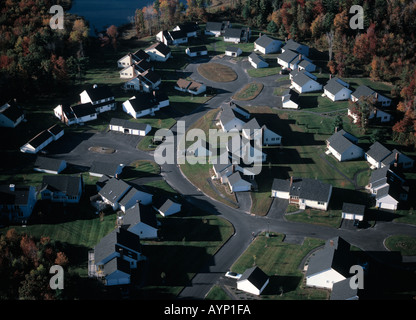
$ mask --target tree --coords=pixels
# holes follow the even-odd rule
[[[117,51],[117,38],[119,34],[118,33],[118,29],[115,25],[111,25],[111,26],[107,28],[107,35],[109,36],[110,40],[111,43],[115,51],[116,49]]]
[[[278,32],[278,28],[276,24],[271,20],[268,24],[267,27],[267,31],[272,34],[276,34]]]
[[[343,129],[343,121],[342,117],[338,115],[334,120],[333,125],[333,131],[338,131],[342,129]]]
[[[328,32],[326,32],[326,36],[328,44],[328,49],[329,61],[333,60],[332,59],[332,55],[334,42],[334,31],[332,29]]]
[[[83,44],[86,39],[87,39],[89,31],[88,27],[85,24],[84,20],[80,19],[76,19],[73,25],[72,31],[70,33],[70,40],[79,44],[78,57],[84,57],[84,53]]]

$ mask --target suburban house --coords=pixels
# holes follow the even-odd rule
[[[293,65],[292,61],[294,61],[299,58],[299,53],[297,53],[291,50],[286,50],[286,51],[282,53],[277,56],[277,63],[284,69],[290,69],[290,66]]]
[[[137,271],[139,262],[146,259],[141,252],[140,237],[133,233],[123,228],[118,228],[102,238],[98,244],[88,254],[88,273],[89,277],[95,277],[101,279],[106,286],[121,285],[126,285],[131,283],[131,276],[134,271]]]
[[[349,89],[349,84],[336,77],[331,78],[324,87],[324,93],[326,97],[333,101],[349,100],[351,96],[352,90]]]
[[[131,187],[127,193],[119,200],[119,206],[122,211],[125,212],[130,208],[139,202],[143,205],[148,205],[152,203],[153,199],[153,195],[151,194],[135,188]]]
[[[133,53],[129,53],[127,54],[117,61],[118,68],[122,68],[123,69],[134,64],[143,60],[150,62],[150,57],[145,51],[141,49]]]
[[[205,56],[208,55],[208,50],[206,46],[197,46],[195,47],[187,47],[189,48],[185,49],[185,52],[188,56],[193,57]]]
[[[352,288],[349,282],[353,279],[350,277],[333,284],[331,293],[330,298],[330,300],[359,300],[359,291],[361,291],[357,288]]]
[[[363,205],[351,203],[344,202],[342,208],[342,219],[349,220],[359,221],[363,221],[364,217],[365,209],[365,205]]]
[[[144,92],[150,92],[156,89],[157,89],[161,82],[161,78],[159,74],[155,72],[151,69],[149,69],[129,79],[123,84],[123,88],[126,90],[130,90]]]
[[[131,186],[122,180],[114,177],[107,181],[107,182],[98,192],[98,193],[106,204],[111,206],[114,211],[118,210],[120,206],[119,202],[123,197],[131,188]]]
[[[392,121],[393,117],[388,113],[379,109],[380,108],[374,107],[369,113],[368,117],[369,123],[374,123],[378,124],[387,123],[391,121]],[[348,108],[348,116],[352,119],[353,123],[357,123],[360,119],[360,114],[358,110],[355,106],[353,106]],[[356,104],[360,104],[359,100]]]
[[[44,176],[42,181],[41,190],[40,192],[42,200],[51,200],[52,202],[71,203],[79,203],[83,190],[83,180],[81,176],[55,175],[53,176]]]
[[[181,211],[181,204],[179,203],[177,203],[169,199],[167,199],[159,209],[157,209],[155,208],[156,211],[164,217],[172,215],[177,213]]]
[[[150,132],[152,128],[149,124],[133,122],[132,121],[116,118],[112,118],[110,121],[109,126],[109,130],[126,134],[132,135],[145,136]]]
[[[228,103],[224,103],[221,107],[221,113],[219,119],[219,123],[223,131],[227,132],[233,129],[240,131],[244,125],[246,120],[250,119],[250,113],[245,110],[233,102]]]
[[[289,50],[296,52],[297,54],[301,54],[307,56],[309,55],[309,47],[306,45],[301,44],[291,39],[289,39],[282,48],[282,53],[283,53]]]
[[[302,55],[303,59],[297,64],[298,69],[302,71],[303,70],[310,72],[315,72],[316,70],[316,65],[309,60],[310,59],[304,58]]]
[[[204,33],[207,35],[213,35],[217,37],[221,36],[225,31],[226,29],[231,27],[231,25],[229,21],[224,21],[222,22],[207,22],[206,25]]]
[[[234,42],[232,43],[248,42],[250,38],[251,34],[250,28],[246,27],[242,27],[244,28],[226,28],[223,34],[225,43],[226,42]]]
[[[304,93],[318,91],[322,90],[322,85],[308,75],[310,73],[304,72],[299,72],[292,78],[291,83],[291,87],[292,87],[300,93]]]
[[[363,149],[357,146],[358,138],[357,138],[344,130],[339,130],[326,140],[327,146],[327,152],[333,155],[339,162],[345,161],[362,158],[364,155]]]
[[[412,168],[414,164],[414,160],[395,149],[391,151],[378,142],[375,142],[366,153],[365,157],[371,166],[371,169],[376,169],[381,168],[387,166],[394,165],[395,167],[399,167],[403,169],[407,169]]]
[[[374,98],[376,103],[381,106],[383,107],[387,107],[391,105],[392,100],[380,94],[374,90],[367,86],[363,85],[360,85],[351,95],[351,99],[353,102],[357,102],[361,98],[373,97]]]
[[[260,295],[269,283],[269,277],[258,267],[256,266],[245,270],[241,277],[237,281],[237,289],[256,295]]]
[[[275,53],[279,51],[283,44],[280,40],[277,40],[270,37],[266,35],[261,35],[254,43],[254,50],[260,51],[262,54],[266,54]]]
[[[202,139],[199,139],[191,145],[186,149],[187,154],[192,155],[196,157],[208,157],[212,156],[211,146],[206,140]]]
[[[20,148],[20,151],[24,153],[30,153],[35,154],[47,146],[47,145],[63,136],[64,130],[57,123],[51,127],[41,132]]]
[[[354,263],[350,250],[350,244],[341,237],[336,237],[326,241],[324,248],[318,251],[312,255],[307,266],[306,277],[306,285],[311,287],[332,289],[333,285],[351,276],[349,272],[350,268]]]
[[[249,55],[248,60],[253,67],[256,68],[267,68],[269,65],[262,57],[258,55],[253,52]]]
[[[240,163],[240,164],[244,163],[248,164],[254,162],[258,164],[266,161],[267,157],[266,153],[262,152],[261,145],[257,145],[256,140],[249,140],[244,141],[244,139],[235,139],[240,137],[234,136],[228,142],[226,148],[233,163]],[[243,162],[240,161],[243,160]]]
[[[153,71],[154,69],[151,63],[145,60],[141,60],[141,61],[135,63],[131,65],[127,66],[120,71],[120,78],[123,79],[130,79],[136,77],[141,74],[148,70],[152,70]]]
[[[156,36],[156,40],[166,45],[166,46],[171,45],[178,45],[189,42],[188,41],[187,33],[183,31],[178,29],[179,30],[164,31],[160,31]]]
[[[228,46],[225,50],[225,54],[226,56],[237,57],[241,55],[242,54],[242,50],[240,48],[236,47]]]
[[[23,110],[20,108],[14,100],[11,100],[7,103],[3,104],[0,108],[0,127],[13,128],[14,128],[23,121],[24,117],[25,118]]]
[[[216,158],[216,163],[213,164],[213,170],[215,174],[215,179],[216,179],[220,180],[222,184],[226,183],[228,176],[229,176],[234,173],[234,167],[235,167],[231,162],[227,153],[226,157],[226,161],[221,161],[221,157]]]
[[[241,176],[240,172],[235,172],[229,176],[228,179],[228,185],[232,193],[233,192],[239,192],[250,191],[252,188],[252,184],[241,177]]]
[[[393,171],[386,166],[379,169],[373,171],[371,177],[370,177],[368,186],[365,188],[369,189],[372,195],[375,196],[376,203],[376,207],[382,209],[397,210],[400,201],[406,201],[408,198],[408,194],[409,188],[405,185],[405,180]]]
[[[169,101],[167,96],[162,93],[155,92],[151,93],[144,92],[137,94],[122,104],[123,111],[130,115],[134,118],[139,118],[147,115],[151,115],[153,116],[155,112],[160,110],[160,109],[169,105]]]
[[[254,139],[255,135],[257,132],[262,134],[262,144],[265,145],[280,145],[282,137],[269,129],[268,129],[266,125],[260,126],[257,121],[255,117],[243,125],[242,129],[242,133],[243,137],[250,140]]]
[[[332,185],[324,183],[318,180],[307,178],[295,178],[291,177],[290,180],[274,179],[272,187],[271,196],[283,199],[288,199],[290,204],[295,204],[299,205],[299,208],[303,210],[308,207],[326,211],[332,194]]]
[[[184,92],[188,92],[192,94],[197,95],[202,93],[206,91],[206,85],[195,81],[191,81],[184,79],[180,78],[176,83],[175,87],[173,87],[177,90]]]
[[[56,159],[38,156],[34,164],[34,169],[35,171],[47,173],[52,174],[58,174],[62,172],[67,166],[67,164],[65,160],[60,159]]]
[[[100,113],[116,109],[116,104],[114,95],[109,87],[104,85],[100,86],[94,85],[93,87],[85,90],[80,94],[81,104],[91,103],[95,108],[97,113]]]
[[[173,31],[177,31],[179,30],[185,33],[188,38],[193,38],[197,37],[200,30],[200,28],[197,22],[185,22],[187,23],[180,24],[173,28]]]
[[[299,94],[295,91],[291,89],[286,89],[288,90],[283,91],[282,96],[282,108],[291,109],[299,109],[299,105],[298,102],[299,98]]]
[[[90,103],[86,103],[84,104],[80,104],[73,106],[63,105],[59,105],[54,108],[54,115],[62,122],[69,126],[73,124],[82,124],[86,122],[96,120],[97,118],[97,112],[95,107]]]
[[[121,228],[124,228],[140,237],[140,239],[154,239],[158,238],[158,222],[156,218],[156,215],[151,206],[145,206],[139,203],[137,203],[125,211],[125,214],[119,217],[121,221]]]
[[[152,61],[160,61],[164,62],[171,57],[171,51],[169,47],[163,43],[161,42],[157,42],[144,50],[150,57],[151,62]]]
[[[89,170],[89,174],[92,176],[98,177],[102,177],[104,175],[111,177],[115,177],[119,176],[122,172],[124,167],[124,164],[120,164],[113,162],[112,162],[93,161]]]
[[[12,223],[25,222],[29,218],[33,211],[35,205],[37,201],[37,197],[36,188],[33,186],[17,186],[14,184],[10,184],[8,185],[0,185],[0,217],[7,220]]]

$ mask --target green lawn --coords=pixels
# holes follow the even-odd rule
[[[257,97],[261,92],[264,86],[262,83],[253,82],[244,86],[241,90],[234,94],[233,99],[237,100],[246,101],[251,100]]]
[[[265,300],[327,300],[330,293],[326,290],[306,288],[303,281],[304,275],[301,269],[303,266],[300,265],[302,260],[311,250],[324,244],[324,240],[309,238],[305,238],[303,245],[293,244],[282,242],[284,235],[280,234],[271,234],[270,238],[262,234],[255,239],[255,240],[233,265],[231,270],[238,273],[243,273],[247,268],[251,268],[255,265],[262,269],[270,278],[270,281],[260,297]]]
[[[248,68],[247,72],[251,77],[256,78],[269,76],[279,74],[281,67],[267,67],[269,68],[249,69]]]
[[[385,244],[388,249],[392,251],[399,251],[402,255],[407,256],[412,256],[416,255],[416,237],[414,237],[403,235],[394,235],[396,236],[392,236],[388,237],[385,241]]]
[[[231,300],[230,298],[220,286],[216,285],[214,285],[208,293],[205,298],[205,300]]]

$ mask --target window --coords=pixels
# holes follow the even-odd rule
[[[323,202],[319,202],[318,200],[318,205],[325,205],[325,203]]]

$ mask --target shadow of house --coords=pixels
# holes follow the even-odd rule
[[[342,210],[343,204],[344,202],[351,203],[361,204],[366,206],[367,208],[371,207],[373,203],[373,199],[369,193],[356,190],[333,187],[331,199],[329,205],[329,210]],[[366,209],[364,216],[364,220],[367,220],[368,210]]]
[[[286,293],[296,290],[299,286],[302,280],[302,277],[298,276],[284,276],[274,275],[269,277],[269,283],[266,287],[262,293],[262,295],[284,295]]]
[[[73,150],[84,141],[88,140],[94,135],[93,133],[83,132],[82,133],[68,132],[62,136],[59,140],[53,142],[47,146],[44,150],[49,154],[64,154],[69,153]]]

